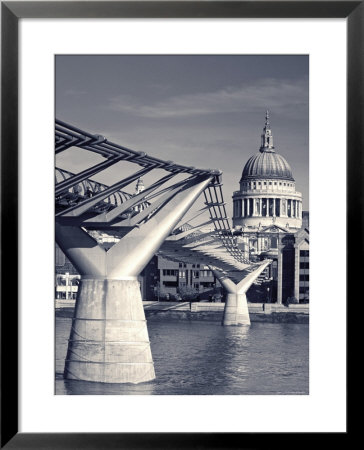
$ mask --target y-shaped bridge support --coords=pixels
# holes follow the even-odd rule
[[[107,251],[102,248],[82,229],[61,220],[56,220],[56,241],[81,275],[81,279],[70,336],[64,374],[65,378],[110,383],[138,383],[154,379],[155,375],[148,333],[139,285],[137,277],[170,232],[214,177],[205,175],[192,179],[181,188],[174,190],[163,206],[156,211],[151,211],[148,220],[130,231],[117,243]]]
[[[246,295],[247,291],[256,279],[271,262],[272,261],[268,260],[263,263],[257,268],[244,277],[240,282],[236,284],[225,274],[220,270],[216,268],[212,268],[213,272],[227,292],[227,298],[225,304],[224,313],[222,323],[223,326],[240,325],[251,325]]]

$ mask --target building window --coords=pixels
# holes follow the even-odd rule
[[[257,215],[261,215],[260,207],[260,203],[259,199],[256,199],[256,204],[255,202],[256,206],[256,213]]]
[[[193,273],[193,277],[195,278],[199,278],[199,271],[192,271]]]
[[[278,217],[280,217],[280,199],[276,199],[275,215]]]
[[[309,250],[300,250],[300,256],[303,257],[308,257],[309,255]]]
[[[253,214],[253,200],[251,197],[249,200],[248,198],[249,204],[249,216],[252,216]]]
[[[266,216],[267,206],[267,199],[263,198],[262,201],[262,216]]]
[[[300,274],[300,278],[299,276],[300,281],[309,281],[309,274]]]
[[[186,278],[186,272],[184,271],[179,271],[179,278]]]
[[[235,202],[236,203],[235,207],[236,205],[236,211],[235,216],[237,217],[241,217],[242,215],[242,200],[240,199]]]
[[[199,283],[194,283],[194,289],[199,290]]]
[[[177,275],[177,271],[169,269],[163,269],[163,275],[166,276],[175,276]]]
[[[214,283],[212,282],[201,282],[200,285],[204,288],[209,288],[214,287]]]
[[[309,269],[309,262],[300,262],[300,269]]]
[[[272,237],[271,240],[271,246],[270,244],[271,248],[272,248],[276,249],[277,247],[277,241],[278,241],[277,237]]]
[[[212,271],[208,270],[204,270],[200,271],[201,278],[202,277],[211,277],[213,276]]]
[[[166,287],[177,287],[177,282],[175,281],[164,281],[163,284]]]
[[[273,260],[272,267],[271,265],[272,269],[272,273],[271,274],[274,280],[277,280],[278,274],[278,262],[277,260]],[[268,275],[267,273],[266,275]]]

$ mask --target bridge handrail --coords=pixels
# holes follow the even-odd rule
[[[176,164],[172,161],[166,161],[149,155],[143,152],[139,152],[112,142],[100,135],[94,135],[87,132],[56,118],[55,136],[56,140],[55,144],[56,154],[73,146],[95,152],[108,159],[117,156],[144,167],[158,168],[175,173],[188,173],[194,175],[205,175],[212,174],[217,176],[221,175],[221,171],[217,169],[199,169],[178,164]]]

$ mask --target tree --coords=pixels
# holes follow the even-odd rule
[[[190,287],[186,286],[187,287],[180,287],[179,289],[179,293],[183,301],[192,301],[197,299],[198,293],[196,290]]]

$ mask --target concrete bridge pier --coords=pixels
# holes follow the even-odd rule
[[[81,279],[70,336],[64,372],[65,378],[69,379],[108,383],[138,383],[153,380],[155,375],[148,333],[139,285],[137,277],[164,240],[209,183],[213,176],[203,176],[189,181],[183,186],[171,191],[170,197],[165,199],[163,207],[153,213],[152,217],[140,226],[134,228],[106,252],[85,230],[77,226],[68,224],[67,221],[56,220],[56,241],[81,275]]]
[[[250,319],[246,294],[247,291],[256,279],[271,262],[270,260],[266,260],[247,275],[237,284],[223,272],[217,268],[212,268],[212,270],[219,281],[226,290],[227,294],[222,322],[222,325],[227,326],[238,326],[249,325],[251,324]]]
[[[248,308],[247,301],[245,293],[239,294],[235,292],[228,292],[223,316],[222,325],[226,326],[233,325],[250,325],[250,318]]]
[[[70,335],[69,343],[64,372],[65,378],[110,383],[137,383],[149,381],[155,378],[154,368],[148,333],[139,286],[137,278],[120,280],[103,278],[82,278]]]

